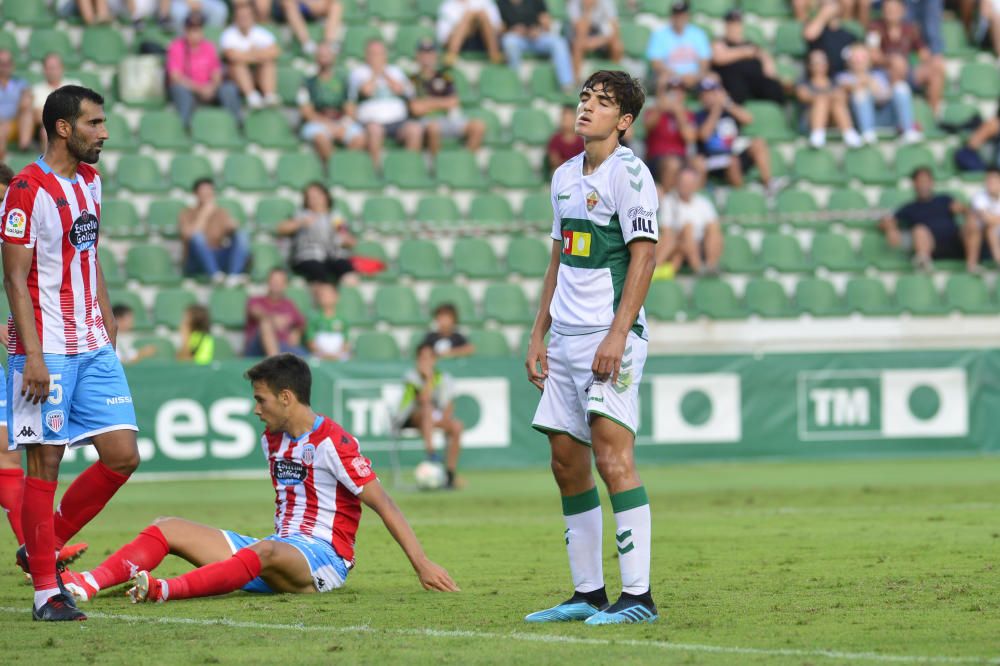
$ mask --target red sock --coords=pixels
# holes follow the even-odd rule
[[[62,497],[56,513],[54,527],[56,550],[60,549],[90,521],[98,514],[129,477],[114,471],[99,461],[90,466],[73,481]]]
[[[262,567],[259,557],[253,549],[245,548],[238,551],[229,559],[201,567],[176,578],[164,581],[168,586],[168,600],[210,596],[225,594],[241,588],[259,575]]]
[[[24,539],[21,520],[22,498],[24,487],[24,473],[21,468],[14,469],[0,469],[0,505],[7,513],[8,520],[19,545],[24,544]]]
[[[110,556],[101,564],[90,572],[101,589],[103,589],[126,582],[140,570],[150,571],[160,564],[169,552],[168,542],[158,527],[151,525],[144,530],[131,542],[125,545]]]
[[[40,591],[56,588],[56,568],[52,510],[57,483],[28,476],[24,484],[22,511],[22,524],[24,528],[25,542],[34,589]]]

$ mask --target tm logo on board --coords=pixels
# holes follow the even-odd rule
[[[966,371],[958,368],[869,371],[811,371],[798,373],[798,434],[802,440],[962,437],[968,434],[968,414],[969,410]]]

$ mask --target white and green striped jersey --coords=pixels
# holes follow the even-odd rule
[[[557,284],[550,307],[553,331],[564,335],[578,335],[610,329],[620,299],[630,261],[629,243],[637,239],[658,240],[657,210],[658,197],[652,176],[643,162],[627,147],[620,146],[591,175],[583,175],[584,152],[569,160],[556,170],[552,178],[551,195],[554,214],[552,239],[563,242]],[[641,337],[647,338],[644,308],[640,311],[632,329]]]

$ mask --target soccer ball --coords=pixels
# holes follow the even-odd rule
[[[442,488],[448,480],[444,466],[439,462],[426,460],[417,465],[415,469],[415,477],[417,487],[422,490],[436,490]]]

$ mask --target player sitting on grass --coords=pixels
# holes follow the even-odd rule
[[[329,418],[315,413],[310,406],[311,374],[307,362],[287,352],[267,359],[247,370],[256,403],[255,413],[267,426],[261,442],[269,466],[276,497],[275,534],[261,540],[177,518],[160,518],[91,572],[63,574],[68,588],[80,602],[92,598],[98,591],[134,579],[128,595],[133,602],[164,601],[224,594],[240,589],[266,593],[301,593],[326,592],[341,587],[354,563],[354,541],[361,514],[361,501],[375,511],[404,551],[426,590],[459,591],[446,570],[428,559],[406,519],[381,486],[366,457],[360,453],[357,440]],[[154,579],[148,572],[160,564],[167,554],[175,554],[200,568],[171,579]]]

